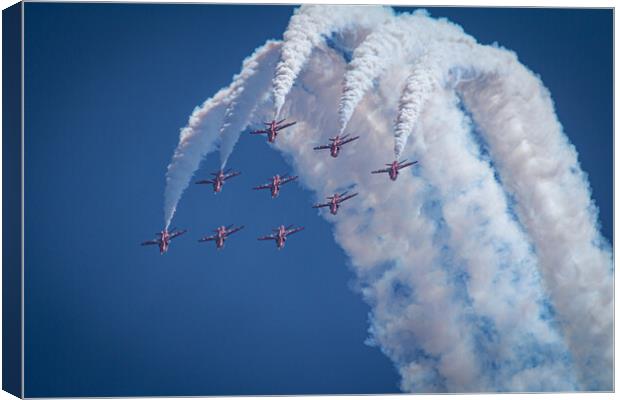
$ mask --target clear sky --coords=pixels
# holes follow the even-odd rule
[[[354,290],[354,279],[342,250],[334,243],[329,225],[311,207],[315,198],[295,183],[285,186],[278,200],[271,200],[268,193],[249,190],[274,174],[291,171],[286,161],[260,138],[243,135],[228,163],[243,174],[227,182],[222,193],[214,195],[210,187],[191,185],[182,199],[173,224],[190,231],[172,243],[169,253],[162,257],[156,249],[138,246],[161,229],[165,172],[180,132],[193,108],[228,83],[252,50],[271,38],[280,39],[294,8],[286,6],[150,5],[27,3],[25,18],[25,155],[26,169],[25,374],[26,396],[198,395],[341,393],[382,393],[398,391],[399,374],[378,348],[366,346],[369,308]],[[447,16],[484,44],[496,42],[518,53],[520,61],[538,74],[552,93],[558,117],[579,153],[582,167],[589,175],[605,238],[612,240],[612,14],[610,10],[430,8],[431,16]],[[307,229],[291,238],[284,250],[277,252],[273,243],[255,240],[281,223],[303,225]],[[230,238],[223,251],[216,252],[213,243],[199,244],[196,240],[221,224],[244,224],[247,228]],[[195,178],[203,178],[220,166],[216,152],[204,161]]]

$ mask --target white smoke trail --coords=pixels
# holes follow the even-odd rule
[[[434,68],[429,64],[433,60],[428,54],[424,54],[414,65],[414,70],[407,80],[403,89],[399,103],[399,111],[395,126],[394,133],[395,140],[394,145],[395,160],[400,159],[401,154],[407,142],[409,136],[412,132],[426,102],[428,100],[436,86],[436,78],[433,74]]]
[[[465,55],[441,50],[442,54],[449,54],[453,62],[461,66],[451,70],[458,74],[465,71],[469,76],[464,79],[453,77],[465,89],[464,96],[487,140],[494,160],[510,193],[515,196],[519,218],[533,237],[546,285],[549,289],[568,343],[579,369],[583,390],[611,390],[612,353],[611,328],[611,255],[597,229],[597,215],[591,200],[588,184],[576,160],[576,154],[561,131],[556,119],[548,93],[540,81],[516,61],[516,57],[500,49],[485,46]],[[447,74],[448,65],[440,66],[443,61],[436,55],[434,62],[431,57],[425,57],[418,63],[403,92],[395,135],[395,154],[399,157],[426,101],[437,94],[438,85]],[[589,271],[594,280],[586,282],[575,279],[565,283],[567,275],[576,271]],[[567,240],[566,229],[573,232],[571,241]],[[514,153],[520,147],[526,151]],[[589,324],[581,323],[589,318]]]
[[[544,85],[504,50],[469,43],[466,39],[447,45],[445,40],[430,40],[412,47],[407,56],[418,64],[393,64],[385,66],[375,89],[361,96],[348,125],[362,136],[355,148],[338,158],[339,168],[332,168],[334,162],[317,156],[309,143],[326,139],[338,120],[335,110],[345,66],[343,57],[323,43],[321,36],[338,29],[330,22],[315,39],[301,34],[313,24],[301,19],[292,37],[286,37],[276,75],[284,60],[296,60],[285,68],[288,73],[277,112],[287,96],[287,114],[300,122],[277,140],[275,147],[290,156],[301,182],[321,197],[352,184],[359,193],[355,207],[343,207],[337,217],[322,214],[334,224],[335,238],[349,256],[363,295],[372,308],[369,342],[377,344],[393,360],[402,376],[401,389],[418,392],[567,390],[572,389],[609,390],[611,386],[611,253],[602,246],[587,182],[577,163],[575,151],[563,136]],[[390,122],[396,120],[401,144],[397,154],[421,160],[420,166],[403,170],[396,183],[383,176],[370,175],[368,170],[386,163],[393,137]],[[469,120],[460,109],[454,90],[460,93],[489,145],[492,162],[481,155]],[[231,114],[236,108],[248,110],[252,97],[262,98],[260,89],[235,92]],[[230,122],[243,125],[247,114],[257,122],[274,112],[266,101]],[[402,89],[406,78],[416,75],[427,83],[427,90]],[[362,24],[355,40],[340,46],[347,49],[362,39],[374,25]],[[283,56],[287,42],[298,44],[292,58]],[[239,133],[227,128],[223,133],[233,146]],[[255,88],[264,87],[268,74],[256,74]],[[516,199],[516,218],[503,188]],[[417,135],[408,149],[404,145],[413,128]],[[573,381],[572,361],[579,372],[580,383]],[[355,33],[357,26],[354,20],[346,27]],[[500,172],[500,181],[494,177],[493,167]],[[317,17],[321,10],[307,12]],[[546,306],[548,294],[553,308]],[[570,354],[566,353],[565,336]]]
[[[410,391],[564,390],[575,388],[569,363],[561,359],[565,349],[561,339],[549,324],[541,319],[541,294],[533,257],[524,238],[507,216],[505,199],[488,165],[484,165],[473,155],[460,164],[452,159],[441,162],[445,155],[467,151],[467,146],[453,136],[436,135],[441,139],[432,153],[440,162],[428,161],[431,166],[442,165],[431,178],[444,182],[440,190],[443,199],[450,198],[449,190],[471,186],[482,178],[488,183],[482,188],[469,188],[470,194],[450,205],[446,218],[451,228],[458,228],[453,241],[466,243],[456,250],[473,266],[465,269],[470,273],[474,315],[455,300],[454,288],[446,287],[449,277],[441,270],[433,223],[420,214],[425,184],[415,178],[397,191],[390,191],[386,198],[372,199],[372,204],[381,204],[380,209],[358,214],[353,210],[335,220],[338,241],[353,258],[360,278],[383,263],[396,264],[377,278],[366,278],[365,298],[373,305],[373,338],[397,364],[403,376],[403,389]],[[302,121],[312,122],[301,127],[305,135],[290,135],[275,145],[293,156],[303,183],[322,195],[337,190],[342,182],[352,183],[362,193],[382,194],[370,175],[358,172],[368,165],[368,156],[381,161],[390,127],[378,125],[367,117],[355,124],[355,129],[364,135],[363,153],[365,158],[343,170],[326,172],[327,166],[307,150],[308,137],[320,136],[333,122],[332,105],[324,102],[334,98],[334,82],[326,81],[325,70],[334,68],[335,60],[323,64],[316,62],[299,78],[306,91],[291,91],[290,115]],[[500,373],[482,373],[483,363],[475,353],[475,340],[488,352],[487,357],[503,367]],[[474,337],[471,332],[477,330],[478,316],[495,332],[480,332]],[[453,109],[440,109],[432,121],[444,121]],[[413,304],[402,300],[403,292],[414,291],[418,294]],[[475,228],[487,218],[496,222],[490,234],[486,228]],[[360,115],[368,116],[379,107],[375,105],[362,107]],[[399,216],[417,212],[415,220],[399,221]],[[458,120],[448,125],[457,134],[462,121]],[[545,354],[532,363],[530,356],[541,351]],[[422,325],[420,321],[432,321],[432,329]],[[474,206],[481,208],[477,213],[466,212]],[[414,242],[418,250],[405,251]],[[372,246],[378,236],[389,235]],[[463,216],[457,213],[464,205],[466,210]],[[508,250],[496,251],[499,245],[505,246]],[[368,226],[364,232],[359,232],[359,226]],[[444,291],[437,292],[438,280]],[[480,339],[485,335],[492,335],[493,339]],[[411,204],[412,210],[408,212],[405,204]],[[437,114],[444,114],[444,119],[436,118]],[[510,267],[499,268],[504,262]],[[507,312],[514,306],[517,312]],[[445,169],[453,165],[457,170]],[[520,282],[512,284],[516,276]]]
[[[344,68],[343,59],[327,48],[316,52],[290,94],[289,115],[299,121],[296,132],[282,137],[274,146],[292,157],[301,182],[322,197],[346,185],[354,185],[359,194],[356,207],[344,207],[337,217],[326,216],[335,226],[336,239],[351,258],[356,273],[362,282],[364,298],[372,305],[372,338],[397,365],[404,378],[416,380],[403,388],[422,392],[489,390],[476,356],[471,330],[461,323],[465,310],[442,267],[440,250],[435,246],[436,222],[421,214],[428,186],[421,180],[405,174],[399,178],[401,186],[391,186],[387,178],[370,175],[369,170],[372,165],[381,165],[389,149],[390,125],[378,104],[383,101],[377,94],[367,98],[358,117],[352,120],[352,125],[365,139],[356,147],[364,157],[346,157],[345,168],[332,168],[330,160],[316,156],[309,144],[310,140],[326,138],[337,117],[333,111],[338,102],[339,84]],[[398,80],[386,79],[382,84],[389,93],[398,85]],[[409,376],[406,371],[413,368],[423,373]],[[413,216],[404,220],[400,213]]]
[[[423,175],[436,185],[443,201],[444,217],[450,229],[455,255],[465,262],[464,272],[468,275],[467,288],[478,319],[490,325],[484,329],[493,329],[493,340],[477,340],[486,353],[494,355],[493,362],[505,366],[491,377],[495,390],[546,390],[575,389],[570,364],[561,359],[566,352],[561,339],[548,323],[540,319],[542,295],[533,254],[529,250],[524,237],[516,228],[516,222],[509,219],[505,200],[489,166],[478,160],[479,155],[458,134],[464,125],[455,105],[444,101],[443,107],[429,114],[426,141],[422,139],[418,143],[433,141],[427,152],[415,151],[416,159],[421,159]],[[422,76],[427,82],[434,78],[429,57],[423,57],[417,65],[426,67],[422,74],[417,67],[413,76]],[[526,357],[544,349],[544,356],[538,356],[534,369]],[[414,390],[413,381],[404,374],[403,389]],[[429,95],[434,83],[423,88]],[[517,325],[527,320],[524,328]],[[446,95],[434,93],[439,99]],[[420,370],[418,364],[411,371]],[[484,390],[479,386],[473,390]],[[526,356],[521,353],[527,348]],[[509,267],[500,267],[503,263]],[[511,275],[503,276],[507,271]]]
[[[413,70],[407,79],[402,91],[398,107],[398,115],[394,129],[394,156],[398,160],[424,108],[426,101],[433,95],[434,91],[444,86],[453,88],[460,82],[472,79],[480,74],[480,71],[475,71],[467,67],[480,49],[473,40],[462,41],[454,40],[436,43],[413,62]],[[491,60],[486,67],[490,68],[497,63]]]
[[[264,95],[270,87],[270,80],[280,53],[281,41],[268,41],[264,46],[260,48],[250,57],[244,61],[241,73],[233,78],[231,100],[226,110],[223,123],[220,129],[221,142],[220,149],[221,167],[224,169],[228,159],[241,133],[247,126],[252,115],[258,104],[264,101]]]
[[[231,92],[230,88],[223,88],[215,95],[206,101],[191,114],[188,125],[181,130],[179,142],[167,170],[166,177],[166,186],[164,196],[164,217],[165,229],[168,229],[174,216],[179,201],[184,191],[187,187],[193,174],[198,167],[202,158],[208,153],[214,150],[217,137],[217,128],[221,125],[226,107],[226,98]]]
[[[495,74],[487,74],[484,78],[462,85],[463,96],[477,123],[481,128],[505,187],[515,197],[517,213],[533,240],[542,268],[542,273],[556,308],[559,322],[566,336],[586,390],[611,390],[613,386],[613,350],[612,329],[613,317],[612,262],[610,250],[599,232],[597,210],[592,200],[587,178],[579,165],[575,149],[568,141],[556,116],[550,95],[538,78],[519,63],[514,55],[500,49],[490,49],[491,56],[503,62]]]
[[[459,109],[456,97],[450,89],[435,91],[427,103],[424,117],[419,122],[419,144],[424,144],[424,152],[412,146],[408,154],[415,154],[422,166],[419,171],[437,190],[442,202],[443,215],[447,228],[448,246],[453,250],[453,263],[461,274],[477,320],[481,323],[478,342],[487,361],[498,366],[497,371],[489,371],[495,390],[542,391],[573,390],[577,388],[574,375],[563,340],[548,320],[541,318],[544,311],[544,296],[536,258],[518,224],[510,215],[506,198],[488,162],[480,159],[479,149],[470,138],[471,124]]]
[[[381,7],[353,6],[336,6],[302,5],[291,18],[288,26],[283,36],[284,40],[280,60],[277,65],[273,80],[274,119],[277,119],[286,98],[295,80],[305,64],[313,49],[325,40],[325,37],[350,28],[354,26],[357,33],[363,35],[364,30],[371,28],[382,23],[392,16],[392,9]]]
[[[165,229],[168,229],[174,216],[179,201],[184,191],[189,184],[192,176],[198,168],[203,157],[210,152],[214,150],[219,138],[218,132],[222,129],[223,122],[231,103],[239,97],[239,92],[244,90],[244,82],[261,69],[257,67],[257,63],[277,51],[278,43],[270,41],[259,48],[243,62],[243,70],[227,88],[223,88],[215,95],[196,108],[190,116],[188,125],[181,129],[179,143],[168,166],[166,176],[166,186],[164,196],[164,217]],[[232,110],[227,116],[231,118]]]
[[[356,48],[343,81],[343,91],[339,107],[340,127],[340,134],[344,131],[357,105],[364,95],[389,66],[396,64],[404,64],[417,57],[433,42],[446,41],[474,44],[474,39],[463,33],[462,28],[444,19],[440,20],[429,18],[426,11],[422,10],[411,14],[402,14],[396,19],[392,19],[376,29]]]

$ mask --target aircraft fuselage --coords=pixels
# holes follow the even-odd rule
[[[389,174],[390,178],[392,181],[396,181],[397,178],[399,173],[397,162],[394,162],[391,166]]]
[[[278,197],[280,188],[280,183],[281,181],[279,175],[277,175],[273,178],[271,190],[271,194],[272,198]]]
[[[163,231],[160,235],[161,235],[159,246],[160,252],[163,255],[168,249],[170,241],[169,233],[167,231]]]
[[[271,143],[275,142],[275,140],[277,136],[277,126],[275,121],[272,121],[269,126],[267,136],[268,134],[268,141]]]
[[[286,229],[284,226],[280,226],[278,232],[278,234],[276,240],[276,244],[278,249],[282,249],[285,245],[286,239]]]
[[[335,140],[332,144],[330,150],[330,155],[335,158],[339,155],[340,149],[340,142],[339,140]]]
[[[215,241],[217,250],[218,249],[220,249],[224,247],[224,245],[227,233],[226,231],[226,227],[222,226],[217,229],[217,231]]]
[[[215,179],[213,181],[213,185],[214,193],[218,193],[221,192],[223,184],[223,179],[222,175],[217,175]]]
[[[330,204],[330,212],[332,215],[336,215],[339,207],[339,205],[338,201],[339,197],[336,195],[331,199]]]

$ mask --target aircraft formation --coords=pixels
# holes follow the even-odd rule
[[[282,225],[271,230],[273,233],[256,238],[261,241],[274,240],[278,250],[284,248],[287,237],[303,230],[304,227],[287,226]],[[280,131],[296,124],[296,120],[285,124],[286,118],[279,121],[274,120],[270,122],[265,122],[266,128],[250,131],[251,135],[266,134],[268,143],[274,143]],[[187,232],[187,230],[178,231],[174,228],[170,230],[162,229],[153,240],[142,242],[141,245],[158,245],[162,255],[168,251],[171,240]],[[241,230],[244,226],[235,227],[233,225],[219,227],[214,230],[214,234],[200,238],[199,242],[214,241],[217,250],[222,249],[229,236]],[[228,169],[211,173],[213,179],[199,180],[195,184],[212,184],[214,194],[221,192],[224,184],[227,180],[241,174],[241,172]],[[329,144],[314,147],[313,150],[319,150],[330,149],[330,157],[337,158],[343,146],[360,138],[360,136],[351,137],[347,134],[342,136],[338,135],[329,139]],[[270,189],[272,199],[278,197],[282,185],[295,180],[299,177],[275,174],[267,183],[251,188],[255,190]],[[331,215],[337,215],[338,210],[342,203],[358,195],[358,193],[349,194],[345,193],[335,193],[327,198],[328,202],[315,204],[312,208],[317,208],[329,207]],[[385,164],[387,168],[371,171],[371,174],[387,173],[391,181],[396,181],[401,169],[417,164],[417,161],[409,162],[395,160],[391,163]]]

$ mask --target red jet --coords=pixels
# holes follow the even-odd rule
[[[196,184],[213,184],[213,189],[215,193],[221,192],[223,184],[228,179],[240,175],[240,172],[229,172],[232,170],[228,169],[226,172],[221,170],[217,172],[210,174],[216,177],[211,180],[205,180],[197,181]]]
[[[236,228],[232,228],[233,224],[228,226],[221,226],[214,230],[215,234],[210,236],[202,237],[204,238],[199,239],[199,242],[214,241],[218,250],[224,247],[224,243],[228,236],[244,228],[244,225]]]
[[[328,145],[325,145],[314,147],[314,150],[330,149],[330,155],[335,158],[339,155],[340,150],[343,145],[355,140],[361,136],[357,136],[350,138],[346,139],[349,135],[348,134],[341,137],[338,135],[332,138],[328,139],[332,142]]]
[[[271,182],[263,185],[252,188],[255,190],[271,189],[271,198],[276,198],[279,194],[281,184],[282,185],[292,181],[298,178],[298,176],[288,177],[287,176],[281,177],[277,174],[273,176]]]
[[[176,227],[169,231],[165,229],[158,233],[155,234],[159,236],[154,240],[146,241],[141,243],[142,246],[149,245],[159,245],[160,253],[162,256],[168,250],[171,240],[187,232],[187,230],[184,230],[175,232]]]
[[[358,195],[358,193],[346,196],[347,192],[340,194],[336,193],[333,195],[326,198],[330,201],[326,203],[318,204],[314,205],[313,208],[330,207],[330,212],[332,215],[336,215],[341,203],[345,201]]]
[[[250,134],[267,134],[268,141],[271,143],[275,142],[275,140],[280,130],[284,129],[293,125],[297,123],[295,122],[287,123],[283,125],[280,125],[287,119],[283,119],[277,122],[274,119],[270,122],[264,122],[265,125],[267,125],[267,128],[263,130],[259,130],[251,131]]]
[[[385,164],[390,168],[380,169],[382,170],[371,171],[372,174],[383,173],[389,173],[389,176],[392,181],[396,181],[399,173],[399,170],[410,166],[418,163],[418,161],[410,162],[406,163],[405,164],[406,160],[399,162],[396,160],[390,164]]]
[[[285,227],[282,224],[281,226],[273,230],[275,233],[263,237],[259,237],[258,240],[275,240],[278,249],[282,249],[285,245],[286,240],[288,235],[291,235],[300,231],[304,229],[304,227],[292,228],[294,226],[292,225]]]

